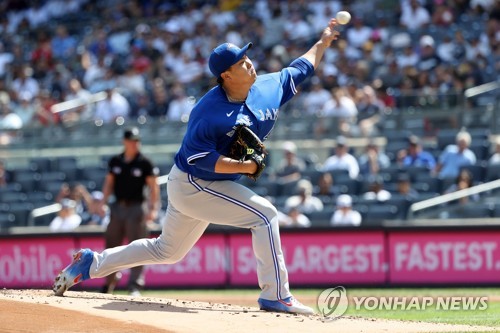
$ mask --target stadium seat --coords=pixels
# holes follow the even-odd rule
[[[26,192],[30,192],[35,190],[36,189],[37,189],[40,178],[40,174],[31,170],[21,169],[15,171],[14,176],[14,180],[15,182],[20,184],[22,188],[22,191]]]
[[[16,226],[26,226],[27,224],[28,217],[30,213],[33,209],[34,208],[32,203],[27,202],[23,202],[21,203],[10,203],[9,206],[9,213],[13,214],[15,216],[15,220],[14,222]]]
[[[490,142],[488,139],[484,139],[476,140],[473,139],[469,148],[469,149],[473,151],[476,156],[477,161],[486,161],[489,156],[490,146]]]
[[[487,165],[486,170],[486,175],[485,180],[487,181],[491,181],[495,180],[500,179],[500,164],[494,164],[490,165]]]
[[[420,174],[420,173],[416,175],[416,177],[415,181],[412,185],[418,192],[441,193],[442,187],[442,183],[440,179],[436,177],[434,177],[429,173],[424,174],[424,173]]]
[[[38,157],[36,158],[31,158],[29,161],[29,167],[31,170],[36,171],[40,173],[44,172],[48,172],[52,171],[52,160],[51,158],[43,157]]]
[[[419,174],[430,174],[430,170],[426,167],[420,166],[407,166],[409,167],[404,167],[402,170],[408,174],[412,182],[414,182]]]
[[[385,204],[390,205],[396,206],[398,209],[398,211],[395,217],[397,219],[406,219],[407,215],[408,209],[413,202],[404,196],[396,194],[392,194],[391,198],[385,202]]]
[[[459,130],[455,129],[440,129],[436,136],[438,149],[441,151],[449,145],[457,143],[456,142],[456,135],[458,134]]]
[[[83,169],[83,177],[85,180],[92,181],[95,183],[96,188],[102,188],[104,181],[105,178],[108,172],[106,168],[98,167],[87,167]]]
[[[384,168],[383,168],[379,170],[379,175],[384,179],[382,180],[386,183],[392,182],[396,182],[398,174],[402,172],[402,168],[396,165],[391,165],[391,166]]]
[[[51,192],[41,191],[36,191],[34,192],[26,193],[28,202],[36,203],[37,202],[45,202],[49,203],[53,202],[54,198],[54,197]]]
[[[376,225],[380,224],[384,220],[390,220],[397,219],[399,211],[397,206],[384,203],[374,203],[368,205],[368,209],[366,214],[366,218],[362,222],[363,225]]]
[[[360,192],[360,182],[357,180],[349,178],[345,178],[347,179],[340,180],[336,182],[334,180],[334,189],[339,191],[339,193],[344,193],[354,195],[358,195]]]
[[[66,175],[64,172],[58,171],[54,171],[50,172],[44,172],[40,174],[40,186],[43,186],[43,183],[48,182],[53,182],[57,181],[62,182],[66,180]]]
[[[53,181],[49,181],[41,183],[40,186],[39,190],[42,191],[52,193],[50,194],[54,197],[53,198],[57,197],[58,193],[59,193],[64,182],[65,181],[60,181],[57,180]]]
[[[332,170],[328,171],[332,176],[334,184],[345,180],[350,180],[349,171],[346,169],[334,169],[336,170]]]
[[[6,229],[12,226],[15,222],[15,217],[13,214],[4,212],[0,212],[0,229]]]
[[[0,187],[0,195],[4,192],[8,192],[12,191],[17,192],[22,191],[22,188],[21,184],[14,182],[10,182]]]
[[[492,217],[494,212],[494,208],[489,204],[480,203],[476,202],[470,202],[465,205],[461,205],[452,210],[449,217],[456,218],[487,218]]]
[[[315,212],[314,212],[306,214],[309,218],[311,222],[311,226],[314,227],[323,227],[330,226],[330,221],[332,216],[334,212],[334,208],[326,208],[321,211]]]
[[[62,172],[66,175],[66,179],[69,181],[76,181],[81,177],[82,173],[82,169],[78,165],[77,158],[70,156],[66,157],[59,157],[53,160],[52,170]]]
[[[307,168],[301,172],[302,178],[309,179],[313,185],[317,185],[320,178],[323,173],[323,172],[314,168]]]
[[[493,209],[492,216],[493,217],[500,217],[500,203],[498,204],[496,204]]]
[[[463,166],[459,169],[462,170],[467,170],[471,173],[472,177],[474,183],[480,183],[484,182],[486,174],[486,168],[485,163],[480,163],[473,165]]]
[[[0,193],[0,201],[4,203],[19,202],[24,202],[28,199],[26,193],[18,191],[11,191],[9,192]]]

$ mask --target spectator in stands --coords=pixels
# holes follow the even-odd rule
[[[488,163],[489,164],[491,165],[496,164],[500,164],[500,136],[497,136],[496,140],[495,141],[495,149],[493,155],[489,158]]]
[[[372,200],[382,202],[389,200],[392,196],[390,192],[384,189],[384,181],[382,177],[378,176],[370,176],[368,180],[368,191],[363,194],[363,199],[368,200]]]
[[[436,54],[435,43],[434,38],[428,35],[421,36],[420,42],[421,52],[419,61],[417,65],[417,69],[421,72],[418,74],[422,74],[424,72],[429,72],[433,70],[440,65],[442,61],[440,57]]]
[[[26,91],[32,96],[38,96],[40,89],[39,82],[32,77],[33,73],[33,69],[27,65],[25,65],[18,70],[17,76],[12,83],[11,90],[15,98],[18,99],[18,97],[21,93]]]
[[[278,215],[279,223],[280,227],[295,227],[306,228],[311,227],[311,222],[309,218],[304,214],[300,211],[299,207],[288,207],[286,214],[282,212],[278,211]]]
[[[444,194],[450,193],[469,188],[473,186],[474,182],[472,174],[466,169],[462,169],[456,179],[454,184],[450,185],[445,191]],[[459,204],[466,204],[472,201],[477,202],[480,198],[478,193],[461,198],[457,200]],[[449,202],[452,203],[454,202]]]
[[[350,135],[356,132],[356,123],[358,112],[356,105],[352,96],[343,88],[334,88],[332,92],[332,99],[325,103],[321,112],[321,115],[325,117],[332,117],[337,120],[339,133],[343,135]],[[330,124],[325,124],[322,126],[327,126]],[[319,121],[323,123],[324,119]]]
[[[100,191],[93,191],[91,194],[91,201],[88,208],[88,213],[82,223],[86,225],[95,225],[105,227],[108,225],[110,217],[109,207],[105,203],[103,206],[102,201],[104,197],[103,193]]]
[[[29,126],[33,124],[33,119],[35,115],[36,111],[33,101],[32,97],[29,92],[24,91],[19,94],[19,101],[14,107],[14,112],[21,118],[22,122],[22,126],[25,127]]]
[[[359,157],[358,161],[361,174],[366,177],[372,175],[377,175],[381,169],[386,168],[390,166],[390,160],[388,156],[384,152],[380,151],[374,140],[370,139],[366,147],[365,148],[365,152]]]
[[[68,92],[65,97],[66,101],[74,100],[78,100],[86,104],[83,105],[64,112],[62,118],[63,122],[86,122],[92,120],[94,116],[94,105],[92,102],[92,95],[89,91],[82,87],[81,82],[77,78],[73,78],[69,81],[68,88]]]
[[[333,226],[359,226],[362,221],[362,217],[360,213],[352,208],[352,199],[350,195],[346,194],[341,194],[337,199],[336,205],[336,209],[333,214],[329,223]]]
[[[72,231],[78,227],[81,223],[82,219],[80,215],[76,211],[76,201],[66,198],[60,201],[61,208],[56,217],[50,223],[49,227],[52,232],[68,232]]]
[[[329,172],[323,172],[318,179],[318,180],[317,184],[313,187],[313,195],[318,196],[316,197],[322,198],[326,197],[330,198],[338,194],[335,189],[333,185],[334,185],[333,177],[331,173]]]
[[[182,121],[186,122],[188,119],[191,111],[194,106],[194,101],[187,96],[184,87],[178,83],[173,86],[171,90],[172,94],[172,99],[169,104],[167,114],[167,119],[170,121],[175,121],[177,122]]]
[[[0,41],[0,77],[5,77],[9,69],[10,64],[14,61],[14,57],[13,53],[5,49],[5,47],[4,43]]]
[[[61,185],[61,187],[56,197],[55,201],[60,204],[65,199],[69,199],[75,202],[75,210],[77,214],[81,216],[84,220],[87,219],[88,215],[89,208],[92,201],[92,198],[86,187],[79,183],[71,184],[71,185],[65,182]]]
[[[3,187],[5,187],[9,182],[9,174],[6,168],[5,169],[5,165],[4,161],[0,160],[0,188]]]
[[[155,78],[152,83],[152,92],[151,103],[148,110],[148,115],[152,117],[165,117],[168,112],[171,99],[165,86],[165,81],[161,78]]]
[[[372,28],[364,24],[362,18],[358,17],[354,17],[352,20],[352,25],[348,30],[347,28],[346,37],[349,45],[357,48],[361,49],[365,43],[369,41],[372,35]]]
[[[297,184],[297,190],[298,194],[289,197],[285,202],[285,208],[288,212],[292,208],[297,208],[301,213],[308,214],[308,213],[322,211],[324,207],[322,201],[317,197],[312,194],[313,186],[310,181],[305,179],[301,179]]]
[[[33,102],[35,107],[35,116],[33,120],[34,125],[40,125],[45,126],[56,125],[60,123],[60,115],[57,113],[53,113],[51,109],[55,102],[48,90],[42,89],[39,93],[35,98]]]
[[[54,68],[54,63],[52,53],[52,49],[50,41],[48,34],[45,30],[40,30],[37,34],[37,39],[36,44],[31,56],[31,63],[33,67],[33,78],[40,80],[44,80],[47,76]]]
[[[366,137],[378,135],[382,128],[383,130],[382,124],[384,117],[383,113],[384,109],[384,105],[381,100],[379,100],[375,91],[371,86],[365,84],[365,86],[357,90],[355,100],[358,111],[357,119],[357,123],[361,136]]]
[[[297,155],[297,147],[295,143],[291,141],[285,141],[282,145],[283,152],[284,158],[280,162],[275,171],[274,176],[277,182],[284,184],[299,180],[301,178],[301,174],[306,168],[306,164],[304,160]]]
[[[113,54],[113,50],[108,40],[107,32],[103,29],[98,29],[95,33],[91,43],[88,48],[92,55],[97,58],[104,57],[108,57]]]
[[[415,201],[419,198],[419,194],[417,190],[416,190],[412,187],[411,180],[408,174],[406,173],[399,173],[397,179],[397,194],[404,196],[407,200],[411,201]]]
[[[431,21],[431,17],[427,9],[422,6],[418,0],[412,0],[408,1],[403,1],[402,4],[400,21],[400,25],[405,28],[411,31],[416,31],[427,26]]]
[[[418,55],[415,51],[412,45],[409,45],[404,48],[402,53],[397,55],[396,58],[391,64],[397,64],[398,69],[403,69],[409,67],[416,67],[417,64],[419,60],[419,56]]]
[[[304,100],[304,110],[307,115],[315,116],[320,115],[324,105],[332,99],[332,95],[329,91],[325,89],[320,79],[316,76],[311,78],[311,90],[305,95]]]
[[[55,36],[51,39],[52,51],[53,55],[55,59],[66,61],[72,58],[76,51],[77,44],[77,40],[73,37],[69,35],[67,27],[64,25],[57,25],[55,32]]]
[[[98,82],[103,80],[108,69],[105,57],[103,56],[98,57],[94,60],[90,52],[84,52],[81,57],[81,63],[83,70],[84,68],[83,82],[87,89],[88,89],[92,92],[97,92],[98,89],[92,88],[97,86]]]
[[[436,162],[434,156],[430,153],[422,149],[422,145],[419,138],[414,135],[408,136],[408,148],[401,150],[397,153],[397,162],[400,166],[405,167],[425,167],[430,170],[434,170],[436,166]]]
[[[471,143],[471,137],[469,133],[465,131],[460,131],[456,137],[456,144],[447,146],[439,157],[435,172],[440,179],[457,177],[459,175],[459,171],[462,166],[473,165],[476,163],[476,157],[473,151],[468,148]]]
[[[335,154],[326,159],[321,169],[324,172],[341,169],[348,170],[350,178],[355,179],[359,176],[359,165],[357,159],[353,155],[349,153],[349,149],[346,138],[342,136],[339,136],[336,143]]]
[[[15,137],[15,130],[21,129],[23,125],[22,119],[17,114],[12,111],[9,96],[5,92],[1,92],[0,101],[0,131],[13,131],[11,135]]]
[[[439,2],[435,3],[435,7],[434,11],[432,15],[431,21],[433,25],[441,27],[447,27],[453,23],[455,18],[454,15],[454,11],[452,7],[444,1]]]
[[[107,97],[105,100],[101,101],[96,104],[96,111],[94,117],[97,120],[101,120],[105,123],[110,123],[116,121],[117,118],[121,117],[127,119],[129,115],[130,111],[130,105],[126,98],[118,92],[115,88],[112,83],[109,83],[106,88]]]

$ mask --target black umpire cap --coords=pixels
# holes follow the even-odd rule
[[[140,133],[138,128],[136,127],[132,127],[125,130],[123,138],[129,140],[140,141]]]

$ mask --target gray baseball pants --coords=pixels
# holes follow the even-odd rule
[[[257,270],[259,285],[261,289],[261,298],[270,300],[283,299],[290,296],[288,277],[280,241],[277,213],[276,208],[266,199],[256,194],[245,186],[232,181],[203,181],[181,171],[174,165],[170,173],[167,187],[169,202],[163,224],[162,233],[158,238],[152,239],[145,238],[134,241],[126,245],[104,250],[102,253],[95,253],[93,262],[90,269],[90,278],[104,277],[114,272],[136,266],[154,264],[172,264],[181,260],[194,245],[201,236],[210,223],[251,229],[253,249],[257,260]]]

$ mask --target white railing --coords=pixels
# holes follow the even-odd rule
[[[500,179],[499,179],[486,183],[480,184],[466,189],[460,190],[450,193],[445,194],[440,196],[417,202],[411,205],[408,211],[407,218],[409,220],[413,219],[415,213],[422,210],[437,206],[441,204],[473,195],[500,188]]]

